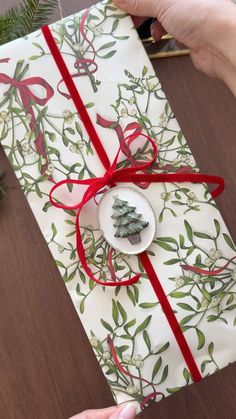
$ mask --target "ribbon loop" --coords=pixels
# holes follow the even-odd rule
[[[53,96],[54,92],[53,88],[49,85],[47,81],[40,77],[32,77],[27,79],[21,80],[15,78],[10,77],[6,74],[0,73],[0,83],[9,84],[13,87],[19,90],[19,92],[22,98],[23,105],[27,108],[30,104],[30,99],[39,105],[44,106],[52,96]],[[39,97],[32,92],[29,86],[34,86],[32,85],[43,87],[45,91],[45,96],[42,98]]]
[[[104,182],[104,186],[107,186],[105,185],[110,186],[113,182],[113,175],[112,171],[108,170],[109,171],[106,171],[103,177]]]

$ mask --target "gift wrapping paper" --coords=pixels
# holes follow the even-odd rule
[[[138,257],[125,255],[111,248],[99,231],[96,199],[89,202],[81,215],[81,233],[89,267],[100,280],[128,279],[137,273],[141,274],[140,282],[126,287],[107,287],[97,284],[87,277],[77,256],[75,228],[76,210],[59,210],[50,203],[49,193],[54,183],[66,179],[79,179],[92,178],[104,175],[104,169],[64,83],[41,31],[1,47],[0,64],[0,139],[59,270],[112,392],[117,403],[135,399],[143,408],[166,397],[181,388],[192,383],[191,375],[161,306]],[[206,184],[178,183],[155,183],[142,182],[131,186],[142,192],[151,204],[156,215],[156,235],[148,254],[189,346],[202,377],[207,376],[235,361],[236,331],[236,277],[235,246]],[[155,141],[159,154],[152,168],[152,173],[198,173],[199,169],[167,100],[130,18],[108,0],[53,24],[50,28],[110,160],[114,159],[120,144],[126,135],[135,132],[143,132]],[[148,159],[148,151],[144,144],[133,153],[127,148],[118,164],[120,168]],[[113,343],[117,360],[107,341],[108,334]],[[208,271],[217,271],[213,277]],[[187,270],[188,265],[197,269]],[[71,197],[74,188],[70,185]]]

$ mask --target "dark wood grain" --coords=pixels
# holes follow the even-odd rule
[[[0,8],[0,12],[3,13],[9,9],[11,7],[19,6],[21,3],[21,1],[19,0],[11,0],[9,3],[9,0],[1,0]]]
[[[93,408],[107,406],[113,403],[110,391],[94,356],[79,319],[45,242],[4,153],[0,149],[0,165],[6,173],[5,179],[7,194],[4,204],[0,210],[0,368],[0,419],[64,419],[86,408]],[[219,206],[232,235],[236,240],[236,178],[235,174],[236,156],[236,101],[224,85],[217,81],[208,79],[194,70],[189,57],[159,61],[154,64],[156,70],[200,168],[204,171],[218,173],[225,177],[227,188],[222,198],[218,200]],[[232,419],[236,417],[236,363],[199,383],[183,390],[142,414],[142,418],[173,419]],[[63,0],[62,7],[64,15],[74,12],[89,4],[87,0]]]

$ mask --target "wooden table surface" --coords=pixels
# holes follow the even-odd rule
[[[65,287],[14,174],[1,148],[0,151],[0,166],[6,173],[5,179],[7,196],[0,211],[1,228],[0,233],[0,419],[64,419],[86,408],[99,408],[111,405],[113,400],[105,379],[99,367]],[[236,240],[236,100],[223,84],[199,74],[193,67],[189,57],[160,60],[153,63],[164,89],[201,170],[208,173],[214,173],[224,176],[227,187],[225,193],[217,202],[234,240]],[[221,419],[236,419],[236,363],[197,384],[184,389],[143,413],[141,417],[145,419]],[[63,0],[62,5],[62,14],[66,16],[91,4],[88,0]],[[10,5],[19,3],[19,0],[1,0],[0,12]],[[60,17],[59,8],[54,18]]]

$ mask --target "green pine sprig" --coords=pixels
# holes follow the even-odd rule
[[[13,40],[17,38],[22,37],[38,29],[42,26],[47,23],[50,17],[58,5],[58,0],[23,0],[22,4],[18,7],[15,7],[8,10],[4,15],[0,16],[0,45]]]

